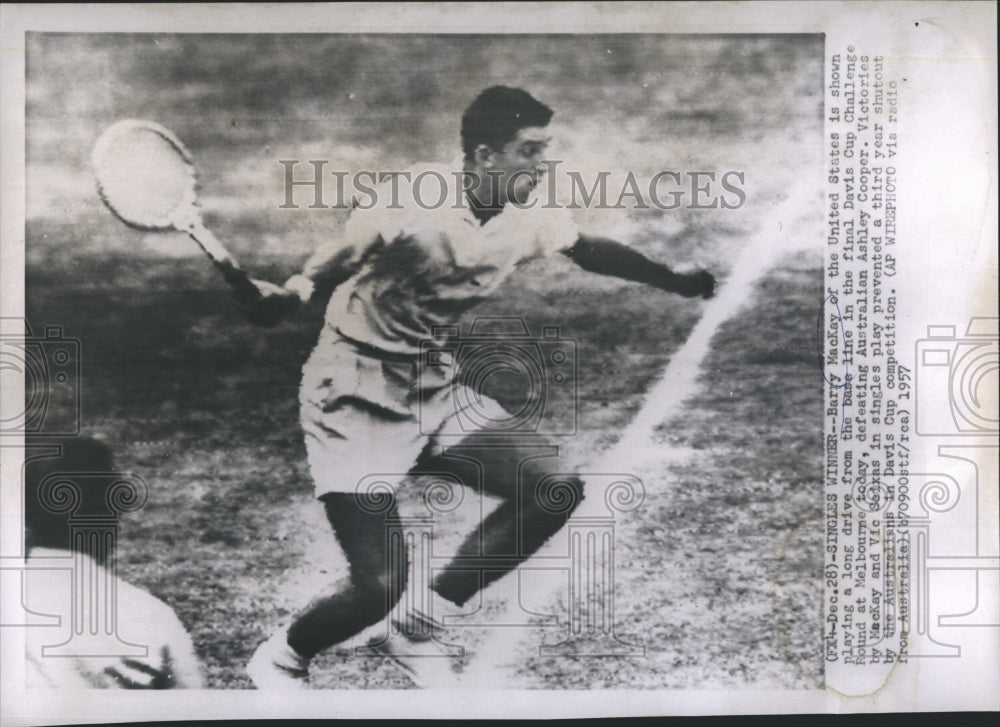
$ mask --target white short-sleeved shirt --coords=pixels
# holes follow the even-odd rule
[[[508,206],[484,225],[473,215],[454,171],[458,166],[417,167],[410,170],[410,180],[396,179],[397,197],[393,197],[391,181],[378,190],[377,204],[370,209],[354,209],[339,240],[317,251],[304,272],[308,278],[320,273],[326,265],[360,264],[356,274],[336,288],[327,307],[325,324],[316,347],[304,367],[300,390],[301,418],[309,463],[318,497],[331,492],[353,492],[374,472],[407,472],[461,408],[452,394],[454,366],[419,366],[421,341],[441,341],[434,328],[456,324],[466,311],[493,293],[519,264],[573,246],[578,238],[578,229],[566,208],[545,208],[534,195],[521,207]],[[480,413],[492,419],[505,419],[502,407],[486,397],[478,397]],[[415,196],[413,185],[419,177],[423,181]]]
[[[535,193],[521,208],[508,204],[502,212],[482,225],[470,209],[455,167],[425,165],[409,169],[410,181],[397,178],[394,196],[390,182],[381,185],[375,207],[353,209],[341,240],[313,259],[361,262],[360,269],[333,292],[326,313],[326,327],[351,340],[393,354],[418,354],[421,340],[434,339],[434,327],[455,323],[461,314],[494,292],[519,264],[571,247],[578,239],[578,229],[566,208],[546,208]]]

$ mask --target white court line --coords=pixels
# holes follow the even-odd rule
[[[698,391],[697,378],[713,337],[723,323],[732,317],[750,300],[755,284],[784,255],[800,249],[818,249],[821,232],[815,212],[820,209],[821,201],[800,192],[779,203],[762,217],[766,222],[746,242],[731,272],[713,299],[706,302],[702,316],[681,348],[672,356],[659,381],[649,390],[644,405],[616,443],[582,471],[601,472],[625,472],[651,457],[662,463],[670,457],[669,448],[654,445],[654,429],[677,415],[685,401]],[[508,628],[491,628],[486,638],[460,677],[463,686],[514,686],[511,674],[525,630],[516,635]],[[585,497],[573,517],[606,514],[598,498],[589,497],[585,481]],[[532,602],[551,602],[561,589],[561,579],[553,578],[543,593],[532,592]],[[527,561],[566,551],[558,534]],[[511,613],[516,599],[508,598],[506,607],[494,620],[498,622]],[[504,592],[516,588],[515,579],[508,576],[499,581]]]

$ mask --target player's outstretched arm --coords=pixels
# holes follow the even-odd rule
[[[715,277],[706,271],[698,271],[690,274],[676,273],[665,265],[656,262],[623,244],[611,239],[581,235],[575,245],[562,252],[582,268],[588,271],[643,283],[687,297],[711,298],[714,293],[716,284]]]

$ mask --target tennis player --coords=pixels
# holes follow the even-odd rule
[[[465,604],[485,586],[515,568],[563,526],[570,512],[558,512],[541,501],[535,485],[548,474],[560,471],[557,457],[536,457],[539,436],[530,438],[532,449],[519,454],[516,443],[500,448],[487,446],[490,432],[470,430],[459,446],[463,457],[449,457],[437,433],[455,430],[457,402],[476,401],[478,420],[502,421],[507,415],[496,401],[455,389],[467,385],[451,366],[420,366],[420,343],[439,339],[441,327],[456,324],[478,303],[498,292],[514,268],[530,260],[561,253],[588,271],[642,283],[687,297],[711,297],[716,281],[707,271],[681,275],[620,243],[580,233],[567,209],[536,203],[553,111],[524,90],[496,85],[478,94],[461,118],[462,159],[458,167],[424,165],[410,169],[410,176],[447,180],[448,204],[427,205],[410,183],[382,189],[374,204],[352,210],[341,237],[315,251],[302,272],[280,286],[255,280],[262,296],[240,301],[250,322],[273,326],[308,301],[331,294],[318,342],[304,367],[300,392],[301,420],[315,491],[349,564],[350,579],[334,594],[321,595],[259,648],[247,668],[258,688],[304,686],[311,658],[388,616],[407,585],[406,552],[390,553],[384,526],[388,513],[361,484],[370,473],[445,472],[502,500],[500,505],[466,538],[452,566],[440,572],[431,586],[438,600],[431,613],[413,614],[415,620],[441,626],[440,609]],[[391,653],[419,685],[430,683],[423,672],[440,667],[439,659],[421,659],[424,640],[413,634],[413,649],[391,647]],[[561,479],[582,497],[583,483],[577,476]],[[523,462],[516,477],[499,457]],[[484,556],[481,569],[474,559]]]

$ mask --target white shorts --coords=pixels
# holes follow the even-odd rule
[[[440,443],[457,444],[463,433],[473,433],[476,420],[502,421],[509,416],[499,403],[464,386],[443,380],[438,386],[417,387],[417,360],[362,349],[344,338],[324,342],[323,338],[304,367],[300,393],[300,414],[309,465],[317,497],[333,492],[351,493],[359,490],[374,475],[381,475],[379,481],[400,483],[423,455]]]

